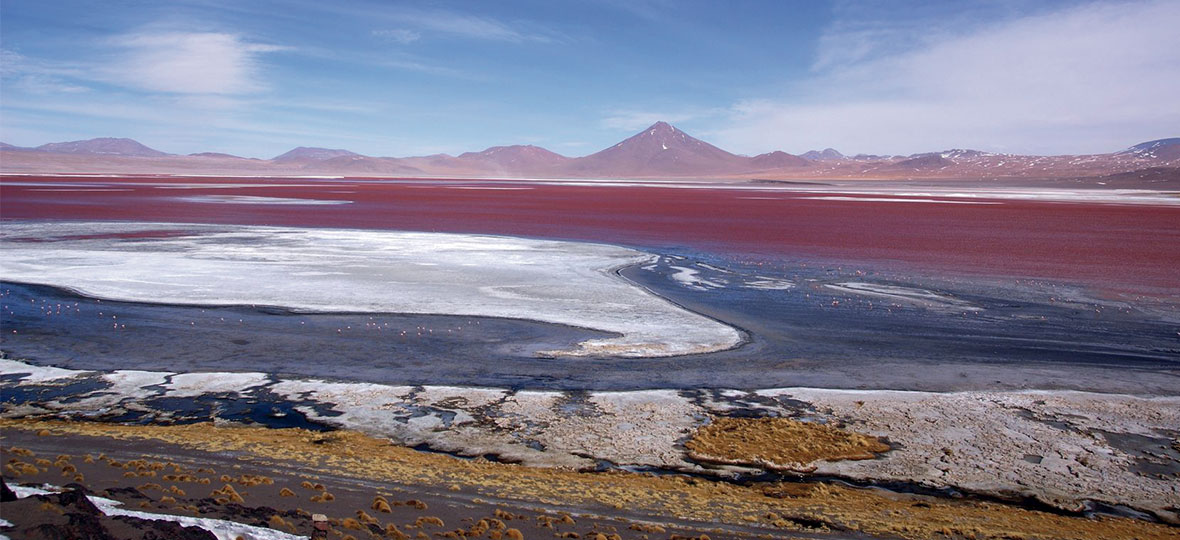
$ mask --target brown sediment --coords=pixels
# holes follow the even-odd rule
[[[776,470],[807,472],[814,470],[813,462],[820,461],[854,460],[873,459],[877,454],[889,451],[891,447],[873,436],[847,431],[824,424],[805,422],[783,418],[715,418],[711,423],[698,429],[686,444],[692,459],[703,462],[753,466]]]
[[[1179,529],[1147,521],[1110,517],[1086,518],[1036,511],[1005,504],[911,496],[822,484],[762,484],[747,486],[674,476],[655,476],[625,472],[583,473],[568,470],[535,468],[477,460],[462,460],[443,455],[423,453],[355,432],[341,431],[326,433],[294,429],[216,426],[209,424],[169,426],[122,425],[63,421],[2,419],[0,430],[50,430],[53,435],[96,437],[130,441],[156,441],[199,452],[233,453],[242,465],[295,467],[309,475],[323,474],[368,481],[383,481],[425,490],[456,483],[468,496],[493,497],[526,505],[558,505],[607,514],[614,508],[626,508],[629,515],[644,515],[657,522],[686,520],[760,528],[778,537],[793,531],[840,530],[908,538],[999,537],[1038,539],[1061,538],[1175,538]]]

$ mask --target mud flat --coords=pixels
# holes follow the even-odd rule
[[[218,419],[218,406],[202,409],[181,407],[188,400],[227,404],[267,402],[287,422],[294,413],[314,424],[359,431],[404,445],[468,456],[488,456],[532,466],[585,470],[608,468],[673,471],[722,477],[759,472],[757,467],[721,467],[694,459],[684,443],[715,419],[731,417],[784,418],[816,423],[881,439],[892,448],[875,459],[773,463],[773,456],[755,456],[733,463],[765,463],[767,470],[813,470],[814,474],[872,483],[900,483],[1014,499],[1030,498],[1063,511],[1082,512],[1100,505],[1130,508],[1176,524],[1180,469],[1179,434],[1180,397],[1152,397],[1074,392],[968,392],[948,393],[807,389],[574,392],[513,391],[504,389],[360,384],[310,380],[284,380],[253,374],[162,375],[170,384],[152,384],[162,377],[134,373],[146,385],[131,389],[128,374],[57,370],[4,361],[1,379],[9,399],[3,403],[3,418],[56,417],[171,422],[188,422]],[[196,397],[192,390],[202,380],[211,381],[210,393]],[[268,423],[267,418],[256,416],[231,419]],[[110,392],[119,383],[121,395]]]
[[[541,352],[548,355],[608,355],[626,357],[658,357],[723,350],[737,345],[742,337],[736,329],[683,309],[630,284],[613,273],[618,268],[650,260],[652,255],[616,246],[476,235],[346,230],[187,225],[177,235],[157,236],[148,233],[178,226],[148,223],[6,223],[0,238],[4,262],[0,269],[1,279],[69,288],[94,297],[115,300],[211,306],[264,305],[313,312],[416,313],[484,316],[545,321],[616,333],[619,337],[589,339],[570,349]]]

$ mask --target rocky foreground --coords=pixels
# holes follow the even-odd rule
[[[284,538],[309,535],[312,513],[328,515],[332,538],[589,538],[593,540],[723,538],[861,538],[865,535],[912,538],[1175,538],[1175,527],[1130,518],[1073,516],[978,500],[912,495],[818,483],[772,482],[727,483],[699,478],[619,472],[593,473],[471,460],[420,452],[351,431],[320,432],[204,424],[172,426],[140,426],[37,420],[3,420],[5,483],[21,486],[73,482],[73,491],[96,494],[137,512],[229,521],[274,532],[263,537],[253,528],[241,538]],[[37,538],[31,528],[64,527],[56,515],[93,514],[75,493],[38,499],[39,523],[13,505],[30,502],[4,501],[3,513],[9,522],[0,532],[18,538]]]
[[[966,392],[859,391],[800,388],[756,390],[661,390],[618,392],[567,392],[433,386],[400,386],[280,378],[260,373],[176,373],[137,371],[92,372],[39,367],[3,360],[8,387],[39,399],[1,407],[0,416],[10,418],[63,417],[167,423],[200,420],[177,412],[176,407],[195,410],[212,404],[259,403],[295,414],[314,425],[358,431],[403,445],[469,457],[485,456],[522,465],[580,470],[622,469],[687,473],[722,478],[770,472],[804,473],[870,484],[894,484],[1020,501],[1028,499],[1063,512],[1078,513],[1106,507],[1122,507],[1168,523],[1180,524],[1180,397],[1156,397],[1064,391]],[[850,455],[815,454],[800,458],[759,452],[825,439],[812,432],[764,428],[746,429],[746,455],[711,456],[694,449],[691,439],[732,418],[789,419],[863,435],[888,447],[863,444]],[[839,437],[829,439],[829,445],[846,444]]]

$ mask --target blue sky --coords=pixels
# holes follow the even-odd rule
[[[634,0],[449,2],[199,1],[178,2],[4,0],[0,8],[0,140],[21,146],[102,136],[130,137],[169,153],[213,151],[268,158],[299,145],[345,148],[369,155],[400,156],[464,152],[501,144],[536,144],[573,157],[598,151],[661,119],[734,152],[752,154],[779,149],[795,153],[832,146],[846,153],[910,153],[956,147],[1039,154],[1108,152],[1145,140],[1180,135],[1180,2],[1169,0],[1085,2],[1008,0],[948,2],[880,1],[746,1]]]

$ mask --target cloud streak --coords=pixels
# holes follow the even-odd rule
[[[422,32],[441,34],[464,38],[515,43],[535,42],[546,43],[556,41],[551,33],[538,30],[526,30],[518,24],[510,24],[493,18],[445,11],[415,11],[407,10],[390,14],[390,17],[416,29],[412,30],[403,29],[379,30],[375,32],[383,34],[387,32],[396,34],[408,32],[415,37],[411,41],[418,39]]]
[[[1146,2],[1089,4],[1049,13],[1008,20],[959,34],[933,28],[934,41],[912,41],[894,48],[876,41],[882,36],[844,31],[847,54],[823,56],[842,47],[833,41],[821,48],[815,76],[794,88],[790,98],[747,100],[734,105],[726,127],[718,131],[718,142],[742,151],[757,152],[779,148],[797,152],[820,146],[838,146],[845,151],[900,154],[955,146],[988,150],[1036,153],[1107,152],[1147,138],[1173,136],[1180,123],[1180,106],[1174,96],[1180,94],[1180,3],[1163,0]]]
[[[412,43],[419,40],[421,36],[420,32],[402,28],[394,29],[374,30],[373,35],[404,45]]]
[[[267,88],[261,77],[260,58],[262,54],[285,50],[279,46],[250,42],[235,34],[212,32],[161,32],[157,33],[133,33],[112,39],[110,43],[120,51],[115,60],[98,69],[98,75],[107,83],[154,92],[177,94],[217,94],[230,95],[255,93]]]

